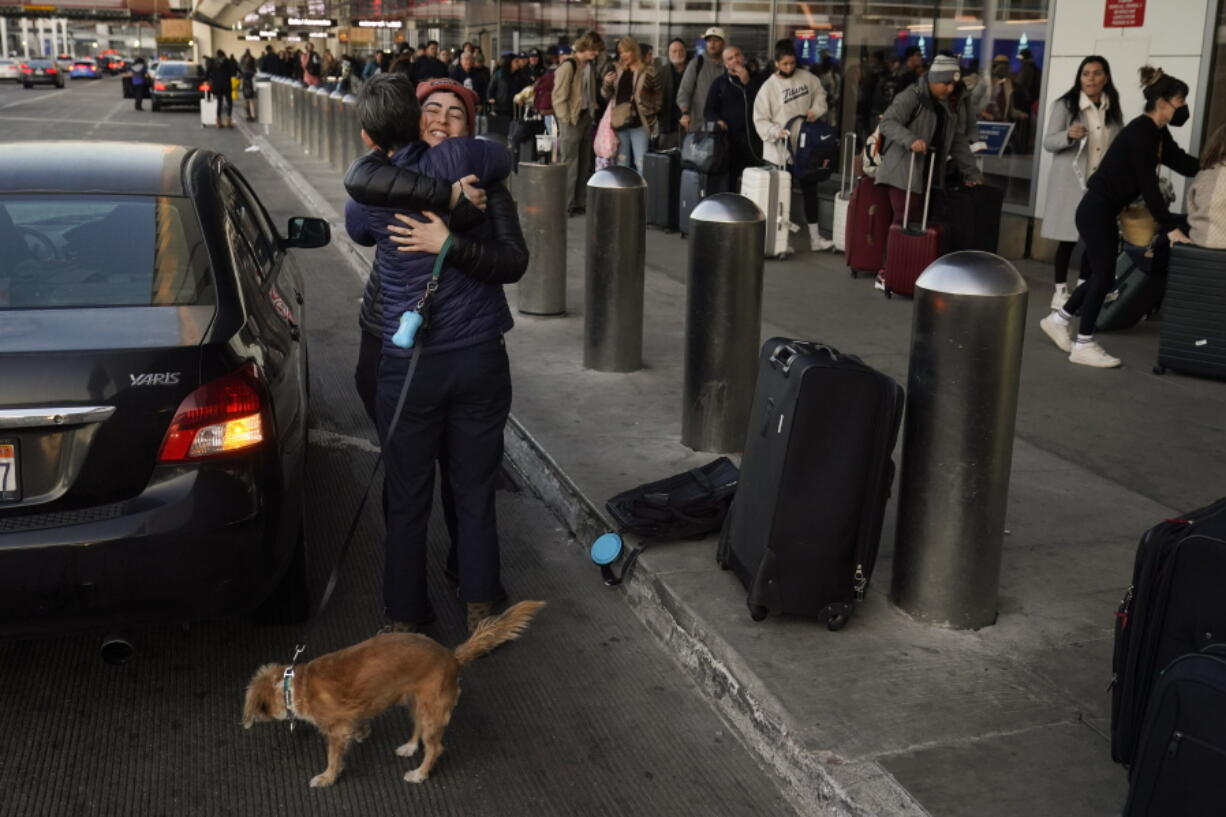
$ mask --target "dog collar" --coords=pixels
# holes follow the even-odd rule
[[[291,664],[284,670],[282,683],[284,704],[291,732],[293,731],[295,725],[296,717],[293,706],[293,694],[292,685],[294,674],[294,666]]]

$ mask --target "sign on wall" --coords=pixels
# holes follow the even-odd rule
[[[1141,27],[1144,23],[1146,0],[1106,0],[1104,23],[1104,27]]]

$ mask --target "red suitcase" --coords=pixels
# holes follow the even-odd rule
[[[906,202],[902,225],[892,224],[889,229],[884,280],[886,298],[895,293],[913,297],[916,281],[926,268],[941,255],[943,229],[938,225],[928,226],[928,219],[933,171],[935,166],[935,153],[930,153],[930,164],[924,202],[923,218],[918,231],[909,224],[909,212],[915,160],[915,154],[911,153]]]
[[[892,215],[887,187],[876,185],[873,178],[865,176],[858,181],[853,190],[846,222],[845,256],[852,277],[862,271],[874,275],[884,267],[885,250]]]

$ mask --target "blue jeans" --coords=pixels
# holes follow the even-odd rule
[[[640,126],[615,129],[619,142],[617,161],[617,165],[632,167],[642,175],[642,160],[648,149],[649,135],[647,127]]]

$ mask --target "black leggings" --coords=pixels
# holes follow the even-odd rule
[[[819,220],[819,204],[817,186],[817,182],[809,184],[801,184],[801,189],[803,198],[805,219],[807,224],[816,224]]]
[[[1067,313],[1080,316],[1079,334],[1089,336],[1093,334],[1097,318],[1106,296],[1114,281],[1115,265],[1119,250],[1118,210],[1096,194],[1088,192],[1083,198],[1076,212],[1076,224],[1080,235],[1085,244],[1085,256],[1089,258],[1090,274],[1087,283],[1077,287],[1063,308]]]
[[[1055,256],[1055,283],[1062,284],[1067,282],[1067,276],[1072,254],[1078,242],[1068,241],[1060,241]],[[1081,258],[1079,279],[1088,280],[1090,276],[1089,253],[1084,250]]]

